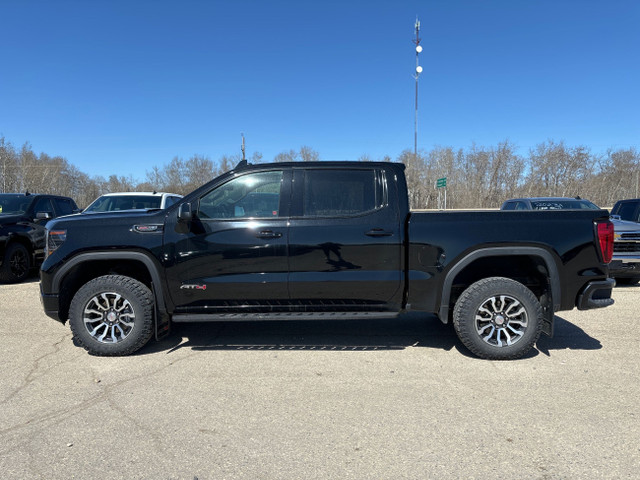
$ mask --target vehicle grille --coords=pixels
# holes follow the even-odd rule
[[[622,253],[633,254],[631,253],[640,254],[640,242],[630,241],[615,241],[614,244],[614,253]]]
[[[633,233],[624,233],[620,234],[620,238],[621,240],[640,241],[640,232],[635,232]]]

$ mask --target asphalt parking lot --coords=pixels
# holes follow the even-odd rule
[[[306,322],[230,323],[179,326],[164,342],[152,342],[135,356],[120,358],[94,358],[72,344],[70,329],[44,316],[39,301],[37,280],[17,285],[0,285],[0,321],[2,380],[0,387],[0,477],[7,479],[121,478],[126,479],[419,479],[426,478],[509,479],[640,478],[640,316],[638,310],[640,287],[619,287],[614,291],[615,305],[604,310],[559,312],[554,339],[541,338],[536,351],[523,360],[504,362],[480,360],[469,355],[452,330],[433,317],[415,316],[371,322]]]

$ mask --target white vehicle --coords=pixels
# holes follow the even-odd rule
[[[182,198],[182,196],[174,193],[158,192],[121,192],[105,194],[99,197],[90,204],[82,213],[97,213],[140,209],[164,209],[172,205]]]

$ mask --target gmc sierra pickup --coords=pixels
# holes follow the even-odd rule
[[[46,314],[64,324],[68,318],[75,341],[94,355],[126,355],[139,350],[154,336],[166,336],[172,322],[256,320],[372,319],[393,317],[407,311],[435,313],[443,323],[452,322],[462,343],[477,356],[490,359],[520,358],[532,348],[542,332],[552,336],[555,311],[611,306],[614,281],[607,276],[613,247],[613,229],[606,210],[554,211],[410,212],[403,164],[380,162],[318,162],[241,165],[202,186],[167,209],[115,214],[76,215],[49,222],[47,240],[47,257],[41,268],[41,298]]]

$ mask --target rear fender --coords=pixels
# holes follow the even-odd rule
[[[544,316],[543,333],[553,336],[553,326],[554,312],[559,310],[561,305],[561,283],[557,264],[551,252],[539,247],[493,247],[473,251],[464,257],[449,270],[443,283],[442,293],[438,315],[443,323],[448,323],[451,307],[451,296],[454,279],[475,261],[482,258],[489,257],[526,256],[539,258],[544,264],[549,275],[550,295],[543,295],[539,300],[543,308]]]

